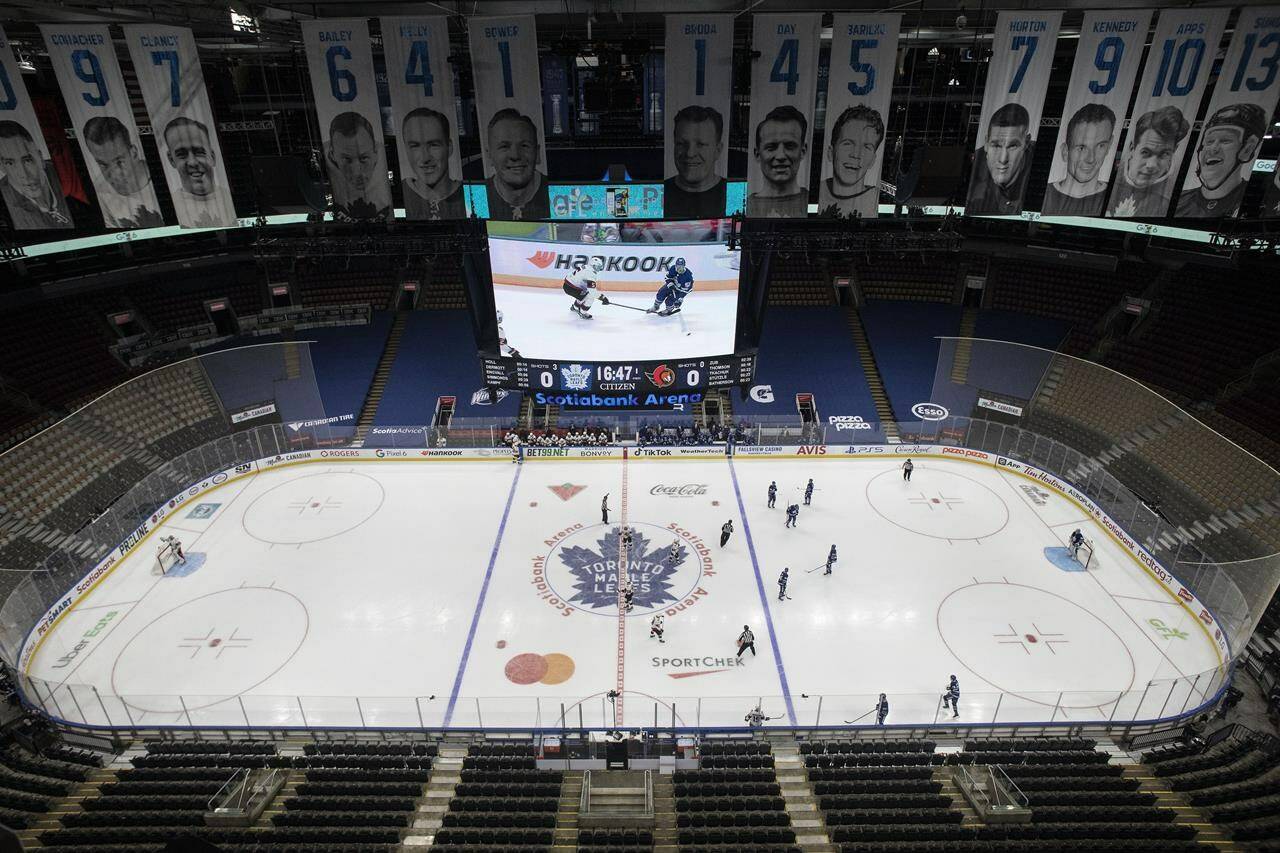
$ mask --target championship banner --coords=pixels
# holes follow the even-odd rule
[[[13,50],[4,32],[0,28],[0,194],[14,228],[18,230],[37,230],[72,227],[73,223],[59,180]]]
[[[236,225],[236,217],[214,120],[193,35],[190,29],[158,25],[124,25],[125,39],[154,134],[177,220],[182,228],[229,227]]]
[[[1280,7],[1244,7],[1241,11],[1208,107],[1193,157],[1175,211],[1177,217],[1231,217],[1237,214],[1263,139],[1267,133],[1280,93]]]
[[[818,208],[820,214],[834,210],[843,216],[877,217],[880,185],[901,15],[839,14],[834,18],[826,114],[827,138],[823,156]]]
[[[1061,11],[1028,12],[1002,11],[998,15],[979,122],[979,128],[966,208],[966,215],[1008,215],[1021,213],[1061,20]]]
[[[1152,14],[1151,10],[1118,10],[1086,13],[1080,35],[1041,213],[1049,215],[1100,216],[1105,205],[1118,143],[1123,129],[1123,120],[1139,69]]]
[[[489,218],[497,220],[533,220],[550,218],[545,157],[545,142],[535,19],[533,15],[469,18],[469,39],[486,186]]]
[[[821,13],[755,14],[752,47],[753,53],[749,126],[750,130],[746,215],[756,217],[805,217],[808,211],[811,140],[813,136]]]
[[[1122,145],[1118,175],[1112,180],[1106,216],[1116,218],[1166,216],[1176,191],[1175,181],[1186,152],[1188,137],[1210,74],[1230,9],[1224,8],[1161,9]]]
[[[449,46],[447,17],[441,16],[385,17],[380,19],[394,134],[397,138],[398,157],[406,218],[413,220],[459,219],[467,216],[462,187],[462,171],[453,84],[453,72],[448,62]]]
[[[106,25],[41,25],[41,29],[74,132],[79,142],[96,194],[106,228],[132,230],[159,226],[164,224],[109,30]]]
[[[665,152],[664,167],[664,217],[668,219],[697,219],[725,216],[727,179],[728,141],[731,98],[734,16],[725,14],[667,15],[666,19],[664,125]]]
[[[393,216],[381,122],[367,21],[361,18],[301,21],[301,27],[333,202],[334,219],[340,221],[388,220]]]

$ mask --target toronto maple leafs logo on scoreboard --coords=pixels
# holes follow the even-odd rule
[[[591,368],[575,363],[560,368],[564,386],[564,390],[573,391],[582,391],[589,390],[591,386]]]

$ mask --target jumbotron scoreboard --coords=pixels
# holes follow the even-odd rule
[[[545,361],[482,356],[483,375],[487,385],[524,391],[663,394],[674,391],[690,391],[748,385],[753,381],[756,361],[755,352],[661,361],[607,362]]]

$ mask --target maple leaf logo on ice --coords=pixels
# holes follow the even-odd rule
[[[620,527],[614,526],[604,537],[597,540],[597,549],[578,546],[563,547],[559,553],[560,559],[574,577],[572,603],[593,609],[616,607],[618,599],[619,543]],[[639,610],[656,608],[677,600],[670,588],[675,575],[689,556],[688,548],[681,543],[675,561],[667,563],[668,547],[662,546],[650,550],[650,538],[636,530],[627,565],[627,573],[631,580],[634,592],[633,606]]]
[[[576,391],[589,390],[591,381],[591,369],[580,364],[575,363],[560,369],[563,379],[565,390]]]
[[[556,260],[556,253],[552,251],[541,250],[528,258],[529,262],[540,269],[544,269],[550,266]]]

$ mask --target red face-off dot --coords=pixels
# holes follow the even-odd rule
[[[1024,634],[1026,641],[1033,644],[1038,642],[1037,637],[1033,634]]]
[[[514,683],[524,685],[535,683],[546,675],[549,664],[543,655],[531,653],[524,653],[514,657],[505,665],[505,676]]]
[[[500,649],[504,649],[507,645],[507,641],[503,640],[498,640],[496,643],[496,648]]]

